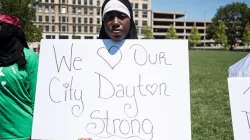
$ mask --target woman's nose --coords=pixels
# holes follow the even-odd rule
[[[114,27],[115,26],[120,26],[120,22],[119,18],[115,16],[112,23]]]

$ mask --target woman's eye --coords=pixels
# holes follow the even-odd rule
[[[106,18],[108,21],[113,20],[114,16],[110,15],[106,15]]]
[[[120,19],[124,19],[128,16],[125,14],[121,14],[120,17]]]

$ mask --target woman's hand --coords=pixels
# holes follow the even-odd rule
[[[92,138],[80,138],[77,140],[92,140]]]

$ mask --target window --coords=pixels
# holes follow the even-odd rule
[[[138,3],[135,3],[135,9],[138,9]]]
[[[135,20],[135,25],[138,26],[138,20]]]
[[[49,22],[49,16],[45,16],[45,21],[48,22]]]
[[[138,11],[135,11],[135,17],[138,17]]]
[[[96,33],[99,33],[101,28],[101,27],[98,26],[96,29]]]
[[[61,13],[67,13],[66,8],[67,7],[62,7],[61,9]]]
[[[41,15],[39,15],[39,22],[42,22],[43,20]]]
[[[46,39],[51,39],[51,35],[46,35]]]
[[[93,22],[93,19],[91,17],[90,19],[90,24],[94,23]]]
[[[86,26],[84,26],[84,32],[87,33],[88,31],[88,27]]]
[[[97,0],[97,6],[100,6],[100,0]]]
[[[73,23],[76,23],[76,17],[73,17],[72,20]]]
[[[93,27],[91,25],[90,29],[90,33],[94,32],[93,31]]]
[[[81,23],[81,19],[82,18],[78,17],[78,23]]]
[[[52,26],[52,32],[55,32],[55,26]]]
[[[147,18],[147,12],[143,12],[143,13],[142,17]]]
[[[42,6],[40,4],[38,7],[38,12],[42,12]]]
[[[84,12],[85,16],[87,13],[88,15],[87,8],[84,8]]]
[[[72,13],[74,13],[75,15],[76,11],[76,7],[73,7],[72,9]]]
[[[51,0],[51,3],[54,3],[54,0]]]
[[[97,18],[97,24],[100,24],[100,18]]]
[[[54,7],[55,6],[51,6],[51,12],[54,13],[55,12]]]
[[[93,15],[93,8],[89,8],[89,14],[92,15]]]
[[[65,1],[66,0],[61,0],[61,4],[62,2],[64,5]]]
[[[68,36],[66,35],[59,35],[59,39],[68,39]]]
[[[66,23],[66,17],[64,16],[62,16],[62,22],[65,23]]]
[[[77,32],[76,31],[76,26],[73,26],[73,33]]]
[[[132,10],[133,8],[133,3],[130,3]]]
[[[147,4],[143,4],[142,7],[142,9],[147,9]]]
[[[48,32],[49,32],[49,26],[47,24],[45,27],[45,31]]]
[[[82,29],[81,31],[81,26],[78,26],[78,32],[81,33]]]
[[[83,38],[88,39],[93,39],[93,36],[86,36]]]
[[[89,0],[89,5],[93,5],[93,0]]]
[[[45,0],[46,3],[50,2],[48,1],[50,0]]]
[[[81,8],[79,6],[77,11],[79,15],[80,13],[81,15]]]
[[[76,0],[72,0],[72,4],[76,4]]]
[[[48,13],[49,11],[49,6],[45,6],[45,12]]]
[[[100,10],[102,10],[98,8],[97,11],[97,15],[100,15]]]
[[[73,35],[72,38],[73,39],[81,39],[81,36],[77,36]]]
[[[66,32],[66,26],[62,26],[62,31],[65,32]]]
[[[142,24],[143,26],[147,26],[147,21],[143,21]]]
[[[51,21],[54,22],[55,22],[55,17],[53,16],[51,16]]]
[[[87,0],[84,0],[84,5],[87,5]]]
[[[81,0],[78,0],[78,5],[81,5]]]
[[[88,23],[88,19],[86,18],[84,18],[84,23],[87,24]]]

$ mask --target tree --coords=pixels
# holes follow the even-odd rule
[[[206,39],[214,39],[214,35],[216,28],[216,26],[212,23],[208,25],[206,29]]]
[[[191,30],[191,33],[188,39],[192,46],[194,46],[194,47],[200,43],[201,36],[196,26],[197,25],[194,25]]]
[[[230,50],[232,50],[234,45],[238,42],[236,41],[242,40],[244,28],[246,25],[250,20],[250,10],[247,5],[247,4],[239,2],[235,2],[231,4],[229,4],[227,5],[223,7],[223,6],[218,9],[216,14],[215,15],[212,19],[212,24],[216,26],[215,27],[219,25],[220,22],[224,22],[226,27],[226,34],[228,41],[228,45],[229,43]],[[211,34],[214,34],[214,32],[208,32],[210,35],[211,37]]]
[[[154,38],[153,33],[151,27],[147,26],[143,29],[143,33],[144,39],[153,39]]]
[[[220,44],[226,49],[227,38],[226,33],[226,27],[224,23],[225,22],[220,22],[218,27],[215,28],[215,32],[214,37],[213,37],[216,42]]]
[[[250,46],[250,27],[248,24],[245,28],[245,30],[243,34],[243,42],[245,45],[246,46]]]
[[[169,39],[178,39],[178,34],[177,36],[176,31],[174,27],[173,26],[172,24],[170,28],[169,28],[167,33],[166,34],[166,38]]]
[[[42,35],[43,27],[41,26],[37,27],[34,25],[33,25],[32,21],[35,17],[35,13],[36,11],[35,7],[39,4],[37,1],[38,0],[0,0],[1,13],[2,12],[14,16],[19,17],[22,28],[25,33],[27,41],[30,42],[34,42],[39,41],[42,39]]]

